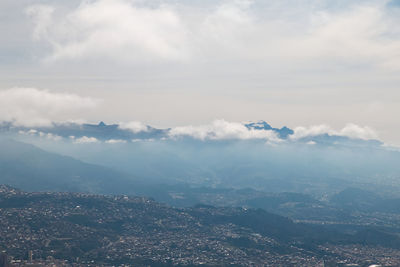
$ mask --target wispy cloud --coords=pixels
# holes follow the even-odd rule
[[[49,139],[49,140],[58,141],[62,140],[63,138],[60,136],[56,134],[51,133],[47,133],[35,130],[36,129],[31,129],[29,130],[25,130],[27,131],[22,130],[18,131],[19,134],[26,135],[37,136]]]
[[[99,142],[100,141],[96,138],[94,137],[90,137],[85,136],[78,138],[74,139],[74,143],[78,144],[95,143]]]
[[[105,143],[108,144],[115,144],[124,143],[128,142],[126,140],[116,139],[108,139],[110,140],[106,140]]]

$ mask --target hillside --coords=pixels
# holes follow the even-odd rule
[[[364,228],[353,235],[338,232],[328,226],[322,227],[295,223],[289,219],[260,210],[236,208],[219,208],[201,205],[182,209],[172,208],[146,198],[123,196],[106,196],[75,193],[28,193],[6,186],[0,186],[0,249],[16,259],[27,259],[28,250],[33,252],[35,262],[47,258],[63,260],[74,266],[104,266],[128,264],[135,264],[139,266],[200,265],[217,266],[233,264],[243,266],[260,265],[266,262],[276,266],[315,266],[325,261],[337,262],[343,260],[359,264],[369,262],[385,263],[396,260],[395,254],[400,252],[400,239],[394,235],[377,229]],[[382,248],[385,252],[386,258],[381,256]]]
[[[0,139],[0,183],[8,184],[29,191],[67,191],[78,192],[111,193],[126,192],[129,188],[131,176],[126,175],[108,168],[92,164],[88,164],[70,157],[62,156],[54,153],[50,153],[40,149],[32,145],[7,139]]]

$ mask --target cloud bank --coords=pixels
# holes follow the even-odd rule
[[[243,123],[230,122],[223,120],[214,120],[211,124],[198,126],[184,126],[172,128],[169,132],[169,136],[172,138],[186,137],[190,137],[201,140],[217,140],[240,139],[244,140],[251,139],[264,139],[274,141],[278,141],[279,139],[274,131],[266,130],[259,130],[249,129],[242,124]]]
[[[159,61],[189,61],[193,62],[205,60],[214,62],[223,61],[251,61],[261,65],[272,66],[283,66],[289,63],[299,66],[315,67],[325,63],[349,66],[359,65],[398,69],[400,65],[400,55],[396,52],[400,50],[399,11],[395,8],[389,7],[386,1],[339,1],[333,5],[330,1],[282,1],[274,0],[266,2],[257,0],[217,1],[203,4],[202,8],[190,2],[179,3],[166,1],[94,0],[96,1],[82,1],[78,7],[66,9],[53,5],[35,5],[28,8],[27,13],[34,23],[33,35],[36,40],[49,44],[52,48],[52,53],[48,57],[49,61],[95,59],[106,59],[126,62]]]
[[[81,119],[82,113],[96,107],[99,101],[95,99],[87,97],[82,97],[74,94],[64,93],[57,93],[46,90],[42,90],[34,88],[10,88],[12,89],[0,90],[0,121],[8,121],[17,126],[51,126],[53,122],[77,119]]]
[[[35,25],[33,34],[36,40],[44,40],[50,43],[53,48],[53,53],[48,60],[91,58],[104,58],[120,60],[145,60],[149,57],[156,59],[180,60],[185,57],[185,30],[178,15],[165,5],[154,8],[136,5],[135,2],[124,0],[100,0],[98,1],[82,1],[79,6],[60,17],[54,17],[55,8],[51,6],[37,5],[27,8],[27,14],[33,18]]]
[[[376,131],[371,128],[367,126],[363,127],[352,123],[350,123],[340,130],[336,130],[329,126],[324,124],[322,125],[318,125],[307,127],[302,127],[302,126],[294,128],[294,134],[288,137],[292,140],[298,140],[303,138],[310,137],[327,134],[333,136],[341,136],[356,139],[368,140],[373,139],[379,139]]]
[[[223,120],[215,120],[210,124],[198,126],[184,126],[172,128],[169,133],[170,138],[189,137],[201,140],[220,140],[235,139],[239,140],[264,139],[273,142],[282,142],[283,140],[279,139],[277,133],[271,130],[257,129],[249,129],[242,123],[234,122],[230,122]],[[367,126],[360,126],[349,122],[346,126],[339,130],[336,130],[330,126],[325,124],[321,125],[316,125],[308,127],[301,126],[294,128],[294,134],[288,136],[289,140],[296,141],[304,138],[322,135],[349,137],[353,139],[370,140],[372,139],[379,140],[377,132],[373,129]]]
[[[137,121],[132,121],[130,122],[123,122],[119,123],[119,127],[120,129],[129,130],[133,132],[134,133],[144,132],[148,131],[148,126],[141,122]]]

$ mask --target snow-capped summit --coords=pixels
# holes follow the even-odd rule
[[[288,136],[293,134],[294,132],[293,130],[285,126],[279,129],[280,128],[274,128],[269,124],[266,122],[262,120],[257,122],[251,122],[244,125],[249,129],[262,130],[271,130],[277,133],[280,139],[286,139]]]

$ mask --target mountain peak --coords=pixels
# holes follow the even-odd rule
[[[257,122],[251,122],[247,124],[245,124],[246,127],[250,129],[263,130],[271,130],[272,128],[273,127],[266,122],[262,120],[261,120]]]
[[[262,120],[261,120],[257,122],[251,122],[245,125],[248,129],[261,130],[271,130],[277,133],[280,138],[285,139],[290,135],[291,135],[295,132],[289,128],[285,126],[280,129],[278,128],[274,128],[269,124],[266,122]]]
[[[107,125],[102,121],[100,121],[98,125],[99,126],[103,127]]]

